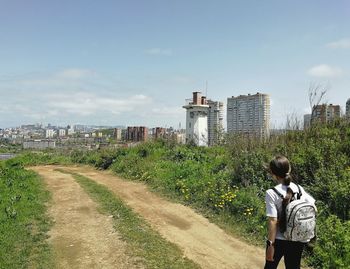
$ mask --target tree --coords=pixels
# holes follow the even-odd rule
[[[311,115],[313,115],[315,108],[321,103],[325,96],[328,90],[329,86],[318,83],[310,83],[308,94],[309,102],[311,110]]]
[[[296,111],[292,111],[291,113],[287,114],[286,119],[286,124],[285,129],[288,130],[301,130],[302,128],[302,122],[300,118],[300,117]]]

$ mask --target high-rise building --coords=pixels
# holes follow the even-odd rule
[[[349,120],[350,118],[350,98],[349,98],[346,103],[346,116]]]
[[[311,114],[305,114],[304,117],[304,129],[306,129],[310,127],[311,119]]]
[[[329,105],[325,104],[321,104],[313,107],[311,118],[311,123],[319,122],[324,123],[326,123],[340,117],[340,106],[331,104]]]
[[[210,146],[218,144],[218,143],[222,137],[223,131],[223,123],[224,107],[223,102],[208,100],[207,101],[207,105],[209,106],[208,111],[208,143]]]
[[[54,134],[54,130],[52,129],[46,129],[45,132],[45,137],[48,138],[53,138]]]
[[[166,136],[166,132],[167,134],[166,128],[158,127],[154,128],[153,129],[153,135],[154,139],[158,139],[167,137]]]
[[[67,133],[66,129],[59,129],[59,137],[65,137]]]
[[[250,137],[266,138],[269,137],[270,121],[270,95],[259,93],[252,95],[251,94],[245,95],[241,95],[237,97],[232,96],[232,97],[227,99],[227,129],[228,133],[234,133],[246,135]]]
[[[122,139],[122,129],[118,128],[115,128],[113,132],[113,136],[117,141],[121,141]]]
[[[139,126],[141,127],[127,127],[126,138],[126,140],[135,142],[146,141],[148,138],[148,128],[143,126]]]
[[[194,142],[197,146],[208,146],[208,111],[209,107],[207,104],[206,97],[201,95],[201,92],[193,92],[193,96],[192,100],[187,100],[188,102],[182,107],[186,109],[186,143]]]

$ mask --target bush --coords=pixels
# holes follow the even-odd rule
[[[246,233],[262,240],[266,233],[266,223],[264,199],[265,191],[274,184],[268,177],[263,167],[274,155],[282,154],[288,157],[292,165],[292,177],[316,198],[319,211],[319,241],[314,250],[309,252],[308,261],[317,268],[338,268],[345,268],[346,264],[350,264],[348,255],[349,251],[350,179],[350,123],[339,121],[326,125],[318,125],[304,131],[289,131],[285,134],[273,137],[269,140],[246,139],[239,136],[228,138],[225,145],[209,148],[178,145],[161,141],[140,144],[132,148],[83,152],[84,151],[72,151],[68,158],[62,159],[63,154],[54,154],[50,152],[39,154],[25,154],[22,158],[22,164],[35,163],[73,162],[93,165],[101,170],[109,168],[127,178],[145,181],[154,189],[175,196],[184,202],[220,215],[230,215],[230,222],[243,225]],[[11,216],[11,208],[7,211]]]
[[[336,216],[332,215],[327,218],[319,221],[318,230],[318,241],[313,251],[313,255],[309,259],[310,264],[316,268],[329,268],[333,269],[349,268],[350,260],[350,221],[342,221]]]

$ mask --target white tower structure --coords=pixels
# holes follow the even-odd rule
[[[207,104],[206,97],[201,95],[201,92],[193,92],[193,99],[189,101],[185,106],[182,107],[186,109],[186,143],[194,142],[197,146],[208,146],[208,111],[209,107]]]

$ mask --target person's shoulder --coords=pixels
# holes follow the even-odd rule
[[[279,185],[275,185],[275,186],[270,188],[265,191],[268,192],[274,193],[274,189],[273,191],[274,188],[278,190],[280,187],[281,189],[281,184],[277,184]]]
[[[281,184],[279,184],[273,187],[278,191],[283,191],[283,185]],[[273,188],[270,189],[275,193],[275,190],[274,192]]]
[[[279,185],[277,185],[274,187],[270,188],[266,190],[266,197],[270,197],[270,198],[274,199],[278,198],[278,195],[274,189],[274,188],[278,191],[280,191],[281,188],[282,190],[281,185],[280,183]]]

